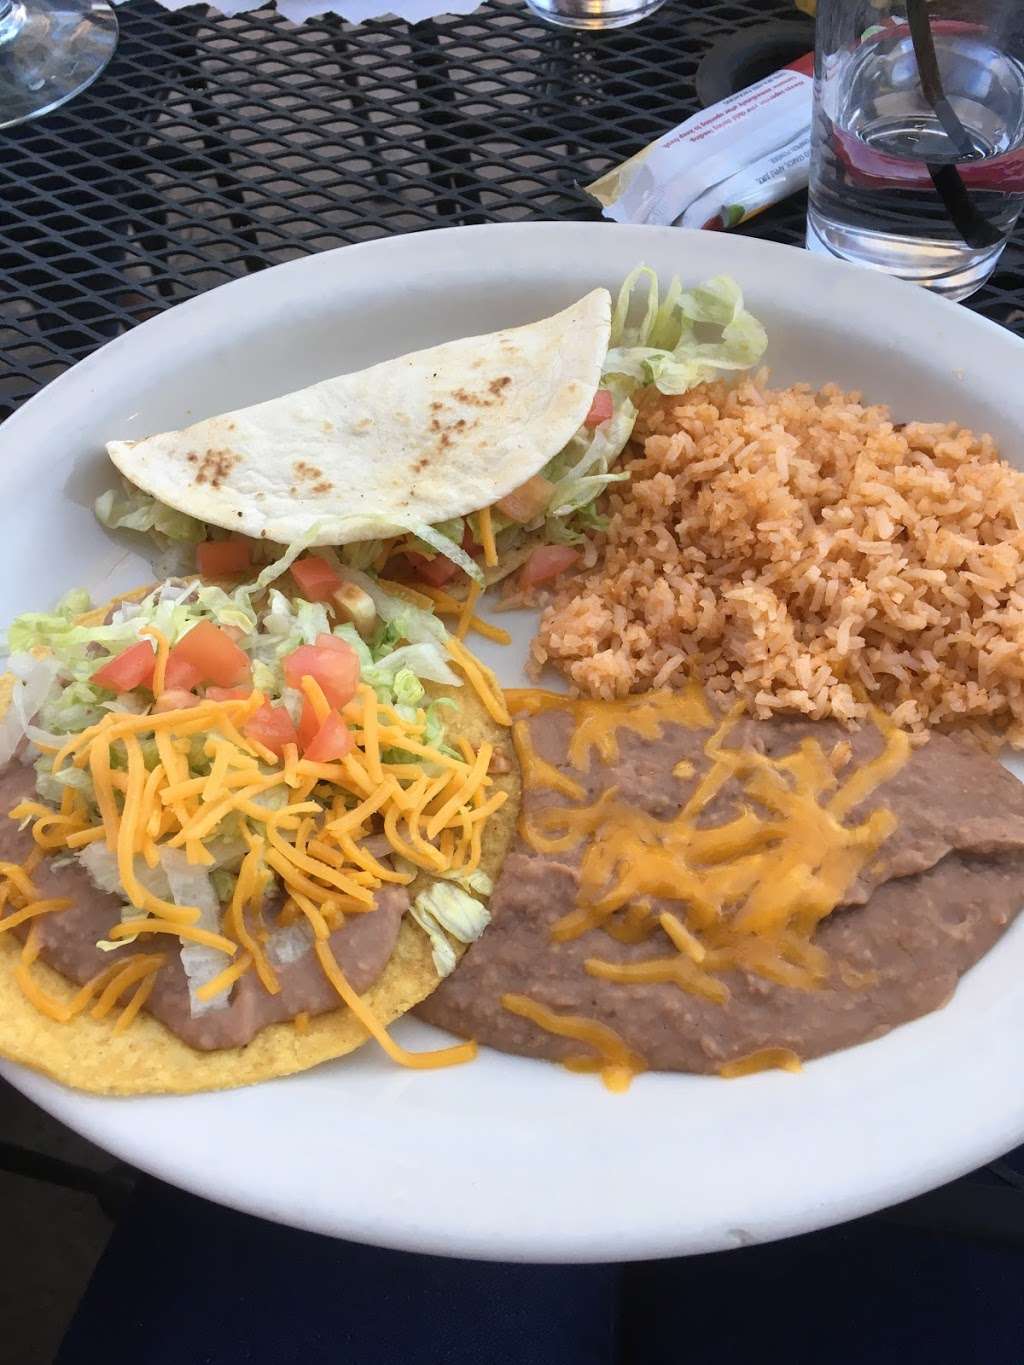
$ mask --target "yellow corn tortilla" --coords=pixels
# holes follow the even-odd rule
[[[23,995],[14,975],[22,944],[9,932],[0,934],[0,1056],[32,1068],[74,1088],[106,1095],[181,1094],[232,1088],[296,1073],[356,1050],[369,1036],[346,1007],[311,1018],[304,1033],[289,1022],[268,1025],[246,1047],[205,1052],[191,1048],[144,1010],[122,1034],[113,1034],[115,1014],[97,1022],[85,1011],[64,1025],[40,1013]],[[439,983],[427,936],[407,914],[403,921],[393,955],[381,977],[362,998],[382,1023],[390,1024],[430,994]],[[489,717],[467,684],[460,688],[431,688],[435,694],[452,696],[459,710],[449,712],[448,738],[463,736],[476,747],[484,739],[500,745],[515,767],[512,738]],[[495,789],[508,791],[509,799],[488,821],[483,835],[481,869],[495,879],[515,830],[520,794],[520,775],[516,771],[494,778]],[[31,969],[43,989],[59,1000],[68,1001],[80,987],[39,961]],[[411,896],[430,882],[425,876],[409,887]],[[7,706],[0,678],[0,715]],[[452,944],[460,955],[464,947]]]

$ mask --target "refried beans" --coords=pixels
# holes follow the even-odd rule
[[[897,1025],[945,1005],[961,976],[989,949],[1018,913],[1024,881],[1024,786],[969,738],[939,733],[888,763],[885,728],[867,726],[852,735],[831,722],[741,720],[723,726],[701,706],[659,710],[651,694],[617,703],[581,702],[526,693],[542,700],[518,727],[519,751],[527,754],[520,831],[491,899],[492,925],[419,1011],[422,1018],[487,1045],[523,1055],[577,1063],[587,1047],[505,1007],[502,998],[524,997],[545,1012],[587,1020],[612,1034],[640,1068],[716,1073],[756,1054],[806,1059],[879,1037]],[[736,922],[781,889],[754,884],[722,910],[701,938],[685,858],[678,864],[678,885],[663,868],[660,894],[626,902],[611,912],[584,882],[611,825],[554,852],[536,849],[522,831],[564,828],[569,814],[613,804],[650,839],[689,808],[699,809],[693,828],[707,847],[723,844],[703,875],[719,884],[774,839],[772,775],[818,773],[821,806],[835,800],[852,849],[821,855],[843,874],[853,870],[832,907],[814,909],[814,881],[790,898],[798,912],[775,932],[748,935],[753,952],[730,951],[746,965],[708,971]],[[673,979],[655,979],[665,968],[642,966],[632,979],[608,979],[621,969],[679,960]],[[740,772],[723,774],[718,753],[747,755]],[[593,724],[600,707],[621,707],[622,724]],[[730,863],[725,831],[742,836]],[[615,874],[624,885],[631,869],[619,867]],[[773,877],[784,882],[785,868],[775,863]]]

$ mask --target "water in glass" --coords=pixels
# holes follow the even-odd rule
[[[932,38],[945,96],[963,131],[954,137],[923,90],[917,57],[907,24],[895,23],[864,36],[859,43],[826,55],[818,74],[807,245],[914,280],[956,299],[968,296],[989,276],[1024,203],[1024,68],[1016,58],[992,44],[983,29],[962,22],[932,25]],[[959,170],[959,225],[933,176],[947,165]]]

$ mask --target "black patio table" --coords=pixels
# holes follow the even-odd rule
[[[294,26],[270,8],[228,19],[198,5],[171,14],[149,0],[132,0],[118,9],[122,35],[117,55],[97,84],[58,113],[0,135],[0,416],[5,416],[54,376],[113,335],[181,300],[243,273],[346,243],[444,225],[530,219],[592,219],[599,213],[582,186],[688,115],[734,60],[737,38],[751,25],[787,21],[799,48],[801,17],[789,0],[671,0],[649,20],[624,30],[575,34],[546,26],[517,0],[489,0],[476,13],[410,25],[393,18],[352,26],[331,15]],[[1012,245],[993,281],[970,305],[1012,328],[1024,329],[1022,248]],[[803,240],[804,202],[796,196],[748,225],[744,231],[796,244]]]
[[[353,26],[329,15],[294,26],[268,8],[228,19],[197,5],[171,14],[149,0],[131,0],[118,9],[122,37],[113,61],[94,87],[55,114],[0,135],[0,417],[6,416],[68,366],[152,314],[236,276],[346,243],[447,225],[535,219],[596,219],[599,210],[581,188],[711,99],[725,93],[731,71],[740,85],[772,69],[772,41],[744,46],[747,27],[785,22],[786,61],[812,46],[812,29],[787,0],[670,0],[646,22],[620,31],[575,34],[543,25],[519,0],[488,0],[474,14],[410,24],[391,18]],[[1024,1179],[1013,1165],[995,1162],[989,1172],[879,1216],[1024,1247]],[[996,275],[968,305],[1024,336],[1024,250],[1020,236],[1007,249]],[[103,1177],[0,1143],[0,1166],[96,1193],[113,1208],[122,1199],[121,1176]],[[797,245],[803,240],[805,200],[797,195],[740,230]]]

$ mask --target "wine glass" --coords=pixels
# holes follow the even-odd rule
[[[118,28],[115,14],[106,0],[0,0],[0,129],[7,128],[54,110],[92,83],[103,70],[116,48]]]

